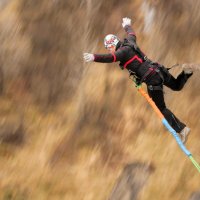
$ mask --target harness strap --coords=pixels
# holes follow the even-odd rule
[[[148,79],[150,76],[156,73],[156,70],[157,68],[150,67],[146,73],[145,73],[141,79],[141,83]]]
[[[141,58],[140,58],[136,55],[133,57],[125,63],[123,67],[124,67],[124,70],[127,66],[128,65],[135,60],[136,60],[141,63],[143,62]]]
[[[149,85],[147,86],[149,90],[153,91],[154,90],[163,90],[162,86],[158,85],[158,86]]]
[[[149,67],[149,68],[146,72],[142,77],[138,77],[136,74],[136,73],[129,69],[129,76],[132,80],[133,78],[135,82],[137,82],[138,85],[142,84],[142,83],[152,76],[154,74],[157,72],[161,74],[161,73],[157,66],[156,67],[152,66],[153,67]]]

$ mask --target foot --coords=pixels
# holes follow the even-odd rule
[[[193,73],[192,69],[188,69],[190,68],[182,70],[184,71],[184,74],[188,75],[192,75]]]
[[[190,128],[186,127],[179,133],[182,143],[183,141],[183,144],[185,144],[188,138],[190,132]]]
[[[192,75],[193,73],[193,71],[192,66],[185,64],[183,64],[182,67],[184,73],[188,75]]]

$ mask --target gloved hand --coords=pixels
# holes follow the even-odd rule
[[[126,17],[126,18],[121,19],[123,20],[122,25],[123,29],[126,25],[131,26],[131,19]]]
[[[89,53],[85,53],[84,52],[83,57],[86,62],[90,62],[94,61],[94,54]]]

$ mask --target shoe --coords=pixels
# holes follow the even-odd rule
[[[193,70],[191,66],[187,65],[184,64],[182,67],[184,73],[188,75],[192,75],[193,74]]]
[[[190,128],[186,127],[179,133],[182,143],[183,141],[183,144],[185,144],[188,138],[190,132]]]
[[[188,75],[192,75],[193,73],[192,69],[188,69],[190,68],[186,69],[183,70],[184,74]]]

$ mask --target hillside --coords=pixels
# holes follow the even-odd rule
[[[165,87],[166,104],[173,112],[191,128],[192,132],[186,146],[200,163],[200,147],[199,143],[200,115],[199,101],[200,95],[200,53],[199,49],[200,41],[200,2],[196,0],[176,0],[172,1],[156,0],[126,0],[122,1],[112,0],[66,0],[33,0],[5,0],[0,2],[0,39],[1,43],[0,48],[0,141],[0,200],[36,200],[40,199],[57,200],[63,199],[70,200],[104,200],[109,198],[117,181],[127,164],[138,163],[144,163],[153,169],[151,174],[136,198],[140,200],[189,200],[192,194],[200,191],[200,180],[198,172],[189,160],[178,147],[174,139],[163,126],[151,108],[138,92],[128,76],[128,72],[122,70],[116,64],[83,63],[82,52],[104,53],[103,39],[106,34],[111,33],[117,34],[121,38],[127,37],[121,26],[122,17],[130,17],[133,22],[133,27],[137,35],[137,41],[141,48],[151,59],[169,67],[175,64],[192,63],[196,64],[194,74],[181,92],[174,92]],[[181,70],[177,67],[170,71],[176,77]],[[138,172],[138,180],[142,176]]]

